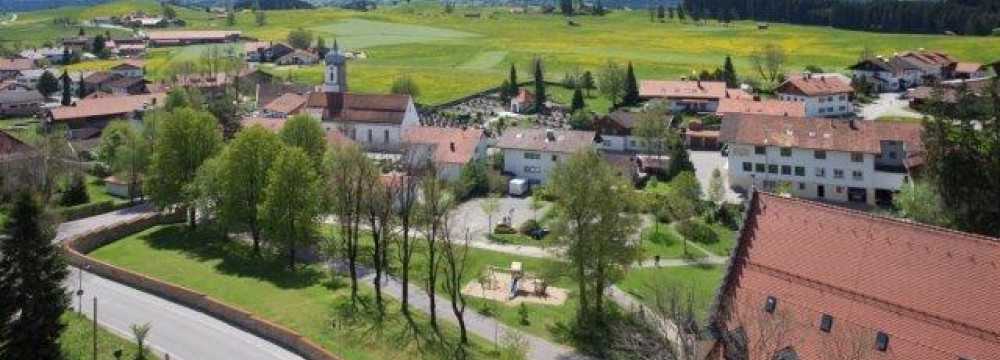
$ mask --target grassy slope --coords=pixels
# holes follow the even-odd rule
[[[628,273],[624,279],[617,284],[622,290],[631,294],[647,305],[655,305],[657,301],[657,289],[662,290],[674,289],[682,294],[693,294],[695,312],[703,317],[711,305],[715,292],[724,274],[725,268],[720,266],[687,266],[685,267],[651,268],[634,270]],[[686,301],[686,295],[682,295],[681,300]]]
[[[675,78],[705,69],[711,70],[721,65],[725,55],[733,55],[738,74],[753,74],[747,56],[756,44],[773,42],[782,45],[788,52],[788,70],[797,70],[811,63],[832,71],[845,71],[865,46],[883,54],[924,47],[946,51],[965,61],[988,62],[1000,57],[1000,38],[868,33],[819,27],[774,24],[766,31],[758,31],[753,22],[739,22],[727,27],[676,22],[650,23],[645,11],[616,12],[604,17],[576,17],[577,27],[567,26],[562,17],[533,14],[512,15],[504,8],[476,9],[483,14],[483,18],[466,18],[461,8],[451,14],[444,14],[438,5],[422,4],[382,8],[371,12],[356,12],[330,8],[308,10],[268,11],[266,26],[255,27],[252,14],[245,12],[238,14],[236,26],[230,27],[202,11],[178,9],[179,16],[187,21],[191,29],[237,29],[264,40],[282,40],[296,26],[311,29],[329,39],[342,38],[348,47],[365,47],[370,59],[350,63],[350,84],[353,90],[364,92],[386,92],[394,77],[405,73],[416,79],[423,89],[419,103],[438,103],[499,84],[505,77],[510,63],[517,64],[522,81],[529,77],[528,64],[536,55],[545,60],[548,80],[560,80],[564,72],[573,68],[595,71],[609,60],[634,62],[638,78]],[[85,20],[97,15],[121,15],[136,7],[154,11],[157,4],[146,0],[126,0],[83,9],[62,9],[24,14],[27,20],[50,18],[55,14],[71,14]],[[0,29],[5,38],[39,41],[51,37],[52,33],[32,31],[30,21],[19,22]],[[315,66],[293,71],[295,80],[314,83],[321,80],[321,67]],[[158,64],[154,61],[149,66],[153,72]],[[592,104],[598,110],[603,104]]]
[[[91,320],[71,312],[63,314],[63,322],[67,325],[59,340],[64,355],[67,360],[91,360],[93,355],[92,349],[93,329]],[[123,352],[122,359],[133,359],[135,352],[135,345],[131,341],[98,327],[98,360],[114,360],[113,352],[120,348]],[[151,360],[158,359],[154,354],[147,352],[147,359]],[[154,324],[152,332],[157,331]]]

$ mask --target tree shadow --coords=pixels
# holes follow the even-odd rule
[[[161,227],[141,238],[151,247],[158,250],[168,250],[180,252],[200,262],[219,261],[215,266],[216,270],[225,275],[253,278],[268,282],[282,289],[299,289],[315,285],[324,278],[324,274],[315,267],[299,267],[294,271],[288,270],[286,260],[283,256],[274,256],[263,250],[261,256],[255,256],[248,245],[235,241],[226,240],[221,232],[209,225],[202,225],[195,229],[191,229],[183,225],[171,225]]]

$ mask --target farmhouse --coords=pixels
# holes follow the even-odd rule
[[[504,171],[518,178],[522,178],[537,183],[544,183],[555,166],[559,163],[565,161],[573,154],[594,147],[596,133],[592,131],[586,131],[555,129],[533,129],[513,128],[506,130],[494,146],[502,151],[504,160]]]
[[[17,88],[13,90],[0,90],[0,117],[17,116],[31,116],[39,114],[45,102],[44,96],[36,90],[32,90]]]
[[[746,192],[754,188],[769,191],[784,187],[794,196],[841,202],[887,205],[891,203],[893,195],[909,182],[912,175],[923,164],[922,125],[913,123],[881,122],[737,114],[724,117],[719,138],[729,149],[728,163],[730,184],[739,191]]]
[[[535,95],[526,89],[519,89],[518,93],[515,97],[510,100],[510,112],[517,113],[526,113],[530,112],[534,109],[535,105]]]
[[[30,59],[16,58],[0,58],[0,80],[15,79],[22,71],[34,69],[36,68],[35,62]]]
[[[26,59],[30,59],[35,62],[44,61],[51,64],[59,63],[63,62],[65,54],[64,55],[65,48],[60,48],[51,47],[47,48],[37,48],[27,49],[20,52],[19,56]]]
[[[48,110],[46,125],[65,124],[70,128],[70,137],[74,136],[73,132],[82,131],[91,131],[91,129],[102,130],[111,119],[141,119],[142,114],[149,109],[161,106],[166,97],[164,93],[93,98],[80,100],[68,106],[62,106]]]
[[[594,126],[597,133],[596,140],[601,150],[613,152],[642,153],[650,150],[645,141],[633,134],[634,129],[636,128],[641,120],[640,113],[632,112],[621,110],[617,110],[599,118],[595,119]],[[669,119],[664,115],[657,119],[666,123]]]
[[[403,142],[413,154],[409,158],[418,165],[430,161],[438,171],[438,177],[445,180],[452,181],[457,180],[465,166],[477,160],[485,158],[487,145],[483,130],[417,126],[408,128],[403,134]]]
[[[805,116],[812,117],[832,117],[853,115],[854,111],[852,102],[854,90],[848,81],[839,76],[823,75],[818,75],[806,73],[800,76],[792,76],[776,88],[775,92],[780,100],[802,102],[805,107]]]
[[[200,30],[196,31],[151,31],[147,33],[147,38],[150,46],[179,46],[197,44],[225,43],[238,41],[241,35],[241,31],[205,30]]]
[[[291,53],[295,50],[290,46],[283,43],[263,42],[248,42],[244,44],[244,50],[248,62],[272,62],[286,55]]]
[[[305,105],[308,99],[307,97],[293,92],[289,92],[282,95],[264,106],[262,110],[264,114],[270,117],[287,117],[298,113]]]
[[[937,52],[920,50],[915,52],[908,52],[901,54],[895,54],[890,58],[879,56],[866,58],[848,68],[853,71],[853,77],[855,81],[868,83],[877,91],[898,91],[920,85],[929,80],[942,80],[950,77],[950,69],[954,69],[956,62],[948,54]]]
[[[385,152],[395,152],[401,149],[401,134],[405,128],[419,125],[419,116],[412,98],[407,95],[378,95],[350,93],[347,86],[346,59],[340,52],[336,42],[332,50],[328,52],[325,58],[325,70],[324,83],[319,91],[310,92],[304,111],[321,120],[328,126],[332,126],[368,151]]]
[[[725,82],[693,80],[670,81],[650,80],[643,80],[639,86],[639,94],[642,99],[660,99],[666,101],[670,110],[677,112],[715,112],[721,99],[730,98],[744,98],[748,95],[741,90],[733,89],[727,89]]]
[[[319,56],[311,52],[303,50],[297,49],[274,60],[274,62],[279,65],[311,65],[317,63],[319,60]]]
[[[707,359],[739,358],[760,359],[822,359],[831,354],[845,354],[851,358],[945,360],[970,359],[995,359],[1000,352],[1000,278],[997,267],[1000,256],[1000,239],[965,233],[879,216],[815,202],[755,192],[749,203],[746,217],[710,318],[710,329],[717,341]]]

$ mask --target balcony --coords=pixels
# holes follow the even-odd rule
[[[874,166],[874,170],[880,172],[895,173],[900,174],[904,174],[908,171],[904,165],[880,164],[876,163]]]

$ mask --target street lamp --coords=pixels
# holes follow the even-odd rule
[[[84,293],[84,291],[82,288],[82,278],[83,270],[82,268],[78,268],[78,291],[77,289],[76,294],[78,297],[78,313],[83,314],[82,311],[82,297]]]

